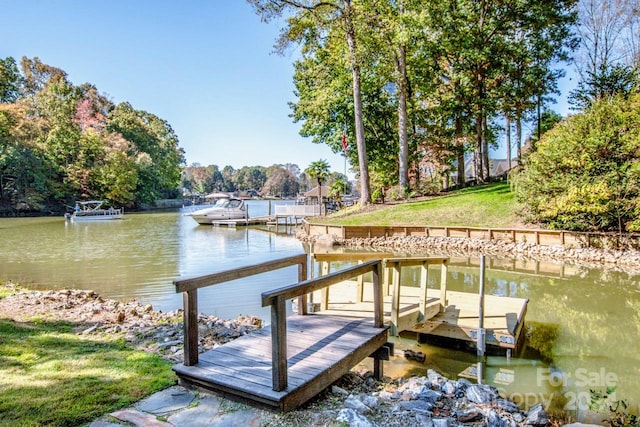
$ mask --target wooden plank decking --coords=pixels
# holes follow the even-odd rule
[[[415,324],[404,329],[422,334],[456,339],[466,341],[476,342],[479,321],[478,314],[478,295],[464,292],[449,291],[447,294],[448,304],[444,311],[423,322]],[[528,301],[526,298],[505,297],[484,295],[484,328],[486,332],[486,344],[507,349],[517,349],[524,323]]]
[[[184,385],[194,385],[284,411],[292,410],[314,396],[340,377],[355,365],[385,344],[387,340],[387,328],[373,328],[370,320],[366,320],[314,314],[303,316],[294,315],[287,318],[287,356],[288,386],[284,391],[274,391],[272,385],[271,333],[269,327],[237,339],[200,355],[198,364],[193,366],[177,365],[173,367]]]
[[[306,280],[306,254],[193,278],[177,279],[174,283],[178,292],[183,292],[185,336],[185,352],[184,363],[173,367],[182,384],[197,386],[284,411],[292,410],[317,394],[366,357],[374,356],[374,377],[382,377],[382,360],[387,360],[392,346],[387,344],[387,327],[383,326],[381,272],[381,260],[375,260],[318,278]],[[298,279],[296,283],[262,293],[262,306],[271,306],[271,325],[202,354],[198,355],[197,291],[201,288],[294,265],[298,265]],[[373,279],[374,318],[366,320],[306,313],[308,294],[365,274],[371,274]],[[286,317],[286,302],[298,296],[298,315]]]
[[[478,316],[478,294],[464,292],[448,291],[446,295],[447,307],[443,308],[440,303],[440,289],[428,289],[424,312],[420,312],[419,299],[422,293],[420,288],[403,286],[399,303],[399,315],[397,329],[398,333],[405,331],[415,332],[421,334],[473,342],[477,342]],[[485,295],[484,320],[484,328],[486,332],[486,344],[507,349],[516,349],[524,323],[528,301],[524,298],[504,297]],[[339,284],[332,287],[332,295],[327,308],[319,313],[367,319],[372,317],[373,302],[365,300],[357,303],[356,293],[358,285],[353,281]],[[391,315],[391,296],[384,296],[383,311],[386,323],[395,327]],[[370,283],[364,283],[365,294],[369,294]],[[422,314],[424,321],[417,320]]]

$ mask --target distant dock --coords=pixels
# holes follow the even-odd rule
[[[320,209],[319,205],[275,205],[274,213],[262,216],[252,217],[245,219],[237,219],[212,221],[212,225],[217,226],[224,226],[231,227],[257,225],[264,225],[268,226],[275,225],[295,225],[299,224],[306,218],[316,216],[320,214]]]

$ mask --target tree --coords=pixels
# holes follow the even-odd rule
[[[341,194],[348,194],[348,186],[349,186],[348,182],[342,179],[335,179],[331,184],[329,190],[328,196],[340,203],[341,200]]]
[[[330,167],[326,160],[322,159],[317,161],[312,162],[309,166],[305,171],[311,179],[316,179],[317,183],[318,193],[318,204],[321,205],[322,191],[322,182],[328,178],[330,171]]]
[[[436,88],[437,97],[431,103],[434,109],[447,112],[449,117],[438,118],[438,122],[454,127],[457,141],[465,140],[465,130],[473,128],[477,176],[481,181],[489,178],[488,150],[494,133],[490,122],[501,109],[518,121],[533,104],[531,98],[541,101],[544,94],[552,91],[560,74],[550,67],[566,56],[565,48],[570,48],[569,27],[573,19],[571,11],[574,0],[562,0],[550,2],[545,0],[525,0],[518,2],[458,1],[442,0],[426,3],[426,25],[433,33],[431,48],[431,67],[438,80]],[[459,150],[457,164],[461,164]],[[518,105],[512,100],[520,100]]]
[[[558,113],[550,109],[546,109],[541,113],[539,130],[540,128],[541,135],[543,135],[550,130],[563,120],[563,117]],[[536,129],[529,137],[531,144],[534,149],[536,145],[539,140]]]
[[[16,101],[20,96],[20,91],[23,79],[18,69],[15,59],[11,57],[8,57],[4,59],[0,59],[0,103],[10,103]]]
[[[223,184],[222,191],[230,192],[236,191],[237,187],[235,183],[235,177],[236,171],[231,165],[226,165],[222,171]]]
[[[579,82],[577,88],[572,91],[569,95],[569,103],[576,109],[583,110],[593,103],[601,99],[618,95],[628,97],[634,89],[638,88],[640,81],[640,69],[634,68],[620,64],[607,67],[603,65],[601,69],[595,74],[590,71],[585,72],[587,77]]]
[[[259,189],[263,187],[267,179],[267,168],[260,166],[244,166],[235,173],[235,182],[238,190]]]
[[[640,230],[640,95],[636,94],[627,99],[620,97],[603,99],[596,102],[583,113],[574,115],[547,132],[537,144],[536,150],[526,157],[523,169],[513,176],[513,184],[517,200],[524,204],[534,220],[548,224],[553,228],[584,231],[601,230],[614,230],[620,232]]]
[[[580,0],[578,4],[578,20],[576,24],[576,31],[579,37],[580,48],[575,61],[577,71],[582,80],[585,81],[616,64],[633,65],[637,58],[633,57],[637,49],[632,46],[638,43],[639,35],[633,33],[635,23],[640,13],[635,0]],[[625,37],[629,32],[631,37]]]
[[[38,57],[31,58],[23,57],[21,61],[21,66],[23,74],[24,90],[26,95],[35,95],[43,89],[44,89],[47,84],[54,81],[67,81],[67,73],[58,68],[42,63]]]
[[[289,27],[282,34],[280,41],[281,49],[293,41],[304,44],[303,55],[313,55],[313,49],[324,42],[329,43],[336,42],[336,38],[346,41],[348,49],[344,58],[349,65],[351,71],[355,136],[361,185],[361,195],[360,202],[363,206],[371,203],[367,150],[365,138],[363,107],[361,84],[361,63],[362,59],[359,54],[356,22],[358,15],[358,6],[351,0],[247,0],[252,3],[265,22],[290,10],[295,13],[288,18]]]
[[[273,165],[268,168],[266,173],[267,177],[266,181],[260,190],[263,195],[268,195],[286,197],[295,197],[299,191],[299,184],[297,178],[292,171],[298,168],[285,167],[281,165]]]
[[[148,112],[134,109],[129,103],[121,103],[114,108],[109,117],[107,128],[110,132],[116,132],[132,143],[131,150],[128,154],[135,159],[138,170],[138,186],[136,193],[140,203],[151,203],[160,197],[172,197],[180,181],[180,167],[184,162],[183,150],[178,146],[178,139],[173,130],[167,122]]]
[[[628,92],[628,88],[636,84],[638,76],[635,69],[640,65],[639,59],[640,34],[637,29],[640,18],[640,11],[635,0],[580,0],[578,7],[578,20],[576,26],[576,31],[579,37],[579,48],[574,63],[580,79],[577,88],[570,94],[570,103],[577,109],[584,109],[593,101],[612,94]]]
[[[23,56],[21,63],[22,74],[18,73],[14,59],[0,60],[0,84],[2,99],[0,103],[0,197],[3,203],[12,206],[27,206],[31,209],[55,210],[80,198],[102,199],[115,204],[131,206],[144,202],[153,202],[157,197],[173,197],[177,188],[183,156],[176,136],[168,123],[149,113],[135,110],[127,102],[115,107],[107,98],[99,94],[96,87],[88,83],[77,86],[71,83],[63,70],[43,63],[37,58],[30,59]]]

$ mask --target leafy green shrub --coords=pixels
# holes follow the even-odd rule
[[[384,201],[384,190],[380,188],[376,188],[372,193],[371,197],[373,203],[383,203]]]
[[[537,221],[548,224],[551,228],[584,231],[596,230],[629,231],[640,230],[640,95],[636,95],[627,100],[616,98],[599,101],[583,113],[569,118],[544,135],[539,142],[536,149],[524,159],[523,167],[511,177],[516,200],[523,203]]]
[[[616,386],[608,387],[603,391],[590,389],[590,400],[589,409],[601,413],[606,414],[608,418],[606,421],[611,427],[636,427],[640,425],[640,418],[636,415],[629,412],[628,407],[628,403],[624,400],[615,400],[615,394]]]
[[[429,181],[424,181],[420,182],[420,183],[416,189],[416,193],[426,196],[429,195],[435,195],[439,193],[441,188],[440,184],[438,182],[431,180],[427,180]]]
[[[396,186],[390,187],[387,191],[387,198],[390,200],[397,201],[406,199],[406,196],[405,191],[401,186],[397,185]]]

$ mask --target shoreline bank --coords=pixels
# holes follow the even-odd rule
[[[569,262],[588,267],[611,269],[627,272],[633,274],[640,274],[640,251],[604,249],[538,245],[529,243],[454,237],[400,236],[344,239],[330,234],[308,235],[303,228],[298,228],[295,235],[298,240],[319,247],[328,248],[336,246],[352,249],[387,250],[400,253],[413,254],[420,252],[429,251],[429,255],[438,256],[454,255],[459,256],[478,257],[483,254],[508,258],[517,258],[534,261]]]

